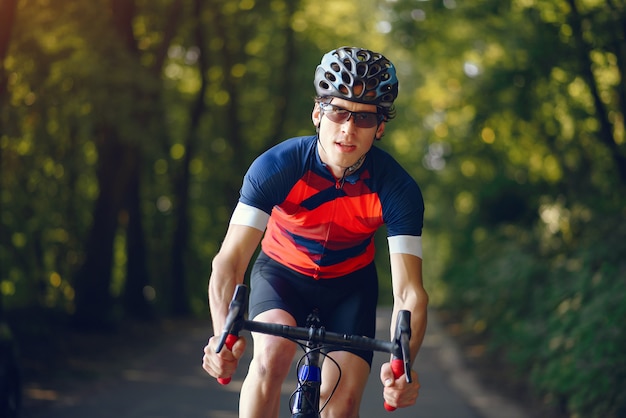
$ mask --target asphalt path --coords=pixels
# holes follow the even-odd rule
[[[202,349],[209,335],[208,324],[200,323],[186,332],[179,338],[173,339],[152,352],[134,359],[121,373],[98,384],[87,387],[76,396],[67,398],[35,411],[25,411],[22,418],[236,418],[239,393],[247,365],[245,360],[229,385],[221,386],[201,369]],[[425,340],[415,365],[421,384],[420,396],[415,406],[388,413],[383,408],[382,387],[378,376],[381,364],[389,357],[384,354],[376,354],[360,413],[361,418],[416,418],[526,418],[525,414],[514,404],[498,395],[486,391],[472,374],[465,369],[457,348],[432,315]],[[288,399],[295,386],[295,371],[283,386],[281,417],[289,417]],[[389,309],[380,309],[378,319],[378,338],[389,338]]]

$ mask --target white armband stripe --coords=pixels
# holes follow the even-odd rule
[[[235,208],[231,217],[230,224],[241,225],[252,227],[261,231],[264,231],[267,225],[270,215],[259,209],[239,202]]]
[[[391,254],[396,253],[400,253],[414,255],[422,259],[422,237],[420,236],[400,235],[388,237],[389,253]]]

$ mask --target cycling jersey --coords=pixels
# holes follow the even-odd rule
[[[289,139],[266,151],[253,162],[245,176],[240,195],[240,203],[262,211],[269,216],[262,246],[263,251],[274,260],[300,273],[321,279],[340,277],[370,264],[374,258],[374,232],[385,223],[389,237],[421,237],[424,206],[421,192],[417,184],[403,168],[386,152],[374,146],[369,150],[363,163],[358,169],[338,180],[321,160],[317,151],[317,135]]]

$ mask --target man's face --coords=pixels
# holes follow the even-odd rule
[[[355,115],[350,115],[350,119],[342,123],[333,122],[323,111],[319,104],[315,104],[312,114],[312,120],[315,126],[319,126],[319,138],[318,149],[321,160],[330,167],[335,177],[341,178],[345,170],[355,164],[372,146],[375,139],[382,137],[386,123],[382,122],[372,127],[358,127],[355,123]],[[338,98],[333,98],[331,104],[339,108],[354,112],[368,112],[375,113],[377,109],[375,105],[357,103]]]

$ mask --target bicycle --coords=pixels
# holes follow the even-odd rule
[[[306,327],[298,327],[248,320],[243,317],[247,303],[247,286],[238,284],[229,306],[229,311],[215,352],[220,353],[224,346],[231,350],[238,337],[239,332],[244,330],[287,338],[301,345],[305,351],[297,365],[297,386],[291,397],[289,407],[293,418],[319,418],[325,404],[320,406],[321,368],[324,358],[333,358],[323,353],[323,348],[335,347],[384,352],[392,354],[391,366],[396,379],[404,374],[408,383],[412,382],[409,360],[410,356],[409,343],[411,335],[410,322],[410,312],[405,310],[399,312],[396,321],[394,337],[392,341],[385,341],[366,337],[328,332],[321,326],[318,314],[315,310],[308,317]],[[230,378],[219,378],[218,382],[224,385],[230,383]],[[396,409],[385,402],[384,407],[388,412]],[[338,379],[335,390],[339,383]]]

